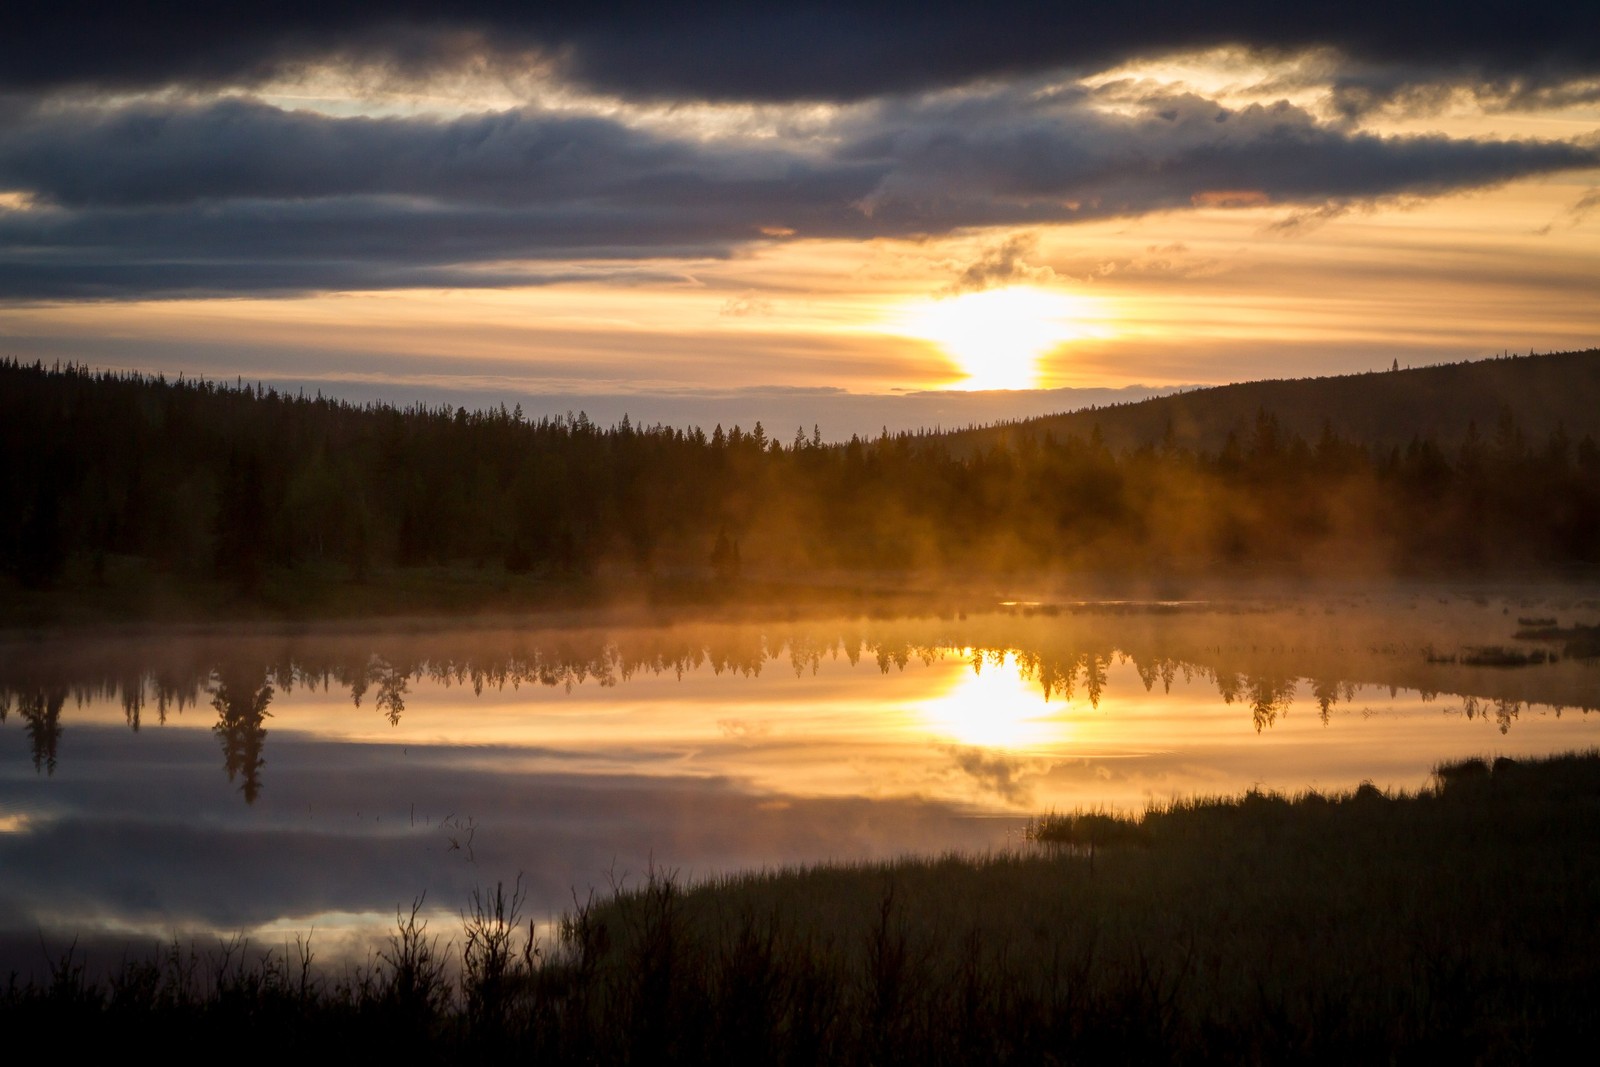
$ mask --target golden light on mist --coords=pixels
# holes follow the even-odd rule
[[[1087,321],[1092,313],[1085,298],[1029,286],[1017,286],[922,300],[905,306],[892,322],[891,331],[935,343],[950,357],[965,376],[954,388],[969,390],[1030,389],[1041,386],[1041,358],[1063,344],[1092,334]]]

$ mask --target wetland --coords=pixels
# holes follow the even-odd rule
[[[1600,600],[1570,588],[1419,587],[1406,592],[1351,591],[1213,601],[998,601],[927,611],[578,615],[479,620],[177,627],[13,635],[0,647],[0,887],[9,967],[31,974],[51,959],[50,944],[144,945],[237,938],[277,946],[314,932],[323,960],[370,961],[415,900],[436,930],[454,926],[480,886],[521,884],[524,911],[547,937],[578,902],[670,872],[686,886],[745,872],[1029,850],[1029,824],[1049,812],[1100,811],[1135,816],[1152,806],[1256,792],[1412,792],[1427,787],[1440,763],[1545,756],[1600,745],[1600,665],[1591,646]]]

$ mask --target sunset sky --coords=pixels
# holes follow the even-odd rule
[[[720,3],[693,4],[339,3],[112,5],[10,2],[0,43],[0,355],[232,380],[236,375],[348,397],[507,406],[649,421],[821,426],[825,436],[1039,413],[1189,385],[1358,371],[1600,344],[1600,9],[1587,2],[1102,4]]]

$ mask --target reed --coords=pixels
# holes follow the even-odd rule
[[[412,909],[370,966],[334,973],[312,966],[309,942],[267,954],[233,942],[206,953],[171,949],[96,983],[71,948],[41,978],[0,988],[0,1018],[16,1028],[58,1027],[83,1048],[117,1049],[131,1040],[251,1049],[257,1055],[394,1056],[410,1062],[529,1059],[558,1063],[899,1063],[1465,1059],[1487,1062],[1568,1059],[1600,1038],[1600,923],[1600,753],[1530,761],[1487,759],[1440,767],[1428,789],[1391,796],[1368,785],[1347,793],[1194,798],[1157,805],[1134,817],[1090,810],[1036,819],[1032,844],[1013,852],[753,872],[692,884],[652,869],[642,886],[575,903],[549,945],[539,945],[521,919],[521,884],[478,891],[464,911],[461,939],[441,947]],[[460,967],[443,966],[456,943]]]

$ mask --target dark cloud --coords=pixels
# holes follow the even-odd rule
[[[840,153],[849,160],[892,159],[894,166],[866,204],[880,225],[916,230],[920,218],[929,231],[941,229],[937,220],[965,216],[965,225],[1059,221],[1133,214],[1211,203],[1226,206],[1278,203],[1313,203],[1404,194],[1427,195],[1506,181],[1525,174],[1595,165],[1600,147],[1562,142],[1484,141],[1437,136],[1383,137],[1319,123],[1310,113],[1286,103],[1230,109],[1193,94],[1153,95],[1131,116],[1103,113],[1078,101],[1075,91],[1062,100],[1036,99],[1020,91],[1002,90],[989,95],[895,107]]]
[[[1425,67],[1396,65],[1347,67],[1333,72],[1329,84],[1329,103],[1334,112],[1348,119],[1359,119],[1378,109],[1397,114],[1426,115],[1438,113],[1462,95],[1472,98],[1480,108],[1492,112],[1550,110],[1591,105],[1600,100],[1600,81],[1595,80],[1594,71],[1576,72],[1572,77],[1542,74],[1537,71],[1524,73],[1489,72],[1477,67]]]
[[[525,284],[583,276],[537,263],[721,257],[755,242],[801,238],[921,237],[986,226],[1060,223],[1205,205],[1280,204],[1312,210],[1398,196],[1419,197],[1600,163],[1596,144],[1374,136],[1320,122],[1288,104],[1230,109],[1190,94],[1150,96],[1130,114],[1103,109],[1085,89],[1048,93],[1018,84],[851,108],[812,140],[676,139],[609,119],[519,110],[454,119],[333,117],[246,101],[49,109],[0,128],[0,189],[24,193],[34,207],[0,211],[0,296],[12,299]],[[1021,245],[994,249],[959,284],[980,285],[1030,271]]]
[[[86,108],[48,114],[0,133],[0,182],[37,190],[54,203],[72,207],[117,207],[184,204],[223,199],[291,200],[378,195],[488,205],[582,201],[593,205],[650,203],[679,212],[709,200],[756,208],[775,199],[770,187],[778,184],[820,204],[832,204],[868,189],[882,168],[831,166],[826,174],[810,173],[804,159],[789,151],[730,151],[653,136],[606,119],[512,110],[457,119],[337,118],[242,100],[227,100],[203,105],[142,105],[106,111]]]
[[[976,259],[962,266],[957,277],[943,292],[948,295],[976,291],[1023,282],[1046,282],[1054,278],[1054,272],[1049,266],[1028,264],[1025,259],[1035,251],[1037,239],[1033,234],[1018,234],[986,250]]]
[[[316,63],[376,65],[409,75],[486,59],[515,67],[535,58],[557,61],[568,74],[599,88],[631,95],[725,99],[856,99],[1065,67],[1095,71],[1140,55],[1232,44],[1279,53],[1327,47],[1370,65],[1476,72],[1476,76],[1550,86],[1600,69],[1600,40],[1592,6],[1567,0],[1481,0],[1467,5],[1356,0],[1338,4],[1245,0],[1203,5],[1184,0],[1140,0],[1116,4],[1044,4],[1022,0],[933,7],[908,0],[818,0],[769,3],[718,0],[687,6],[638,2],[530,4],[516,0],[392,1],[388,3],[292,0],[227,4],[182,0],[160,5],[105,5],[76,0],[13,0],[0,41],[0,90],[39,91],[66,85],[113,87],[250,84]]]

